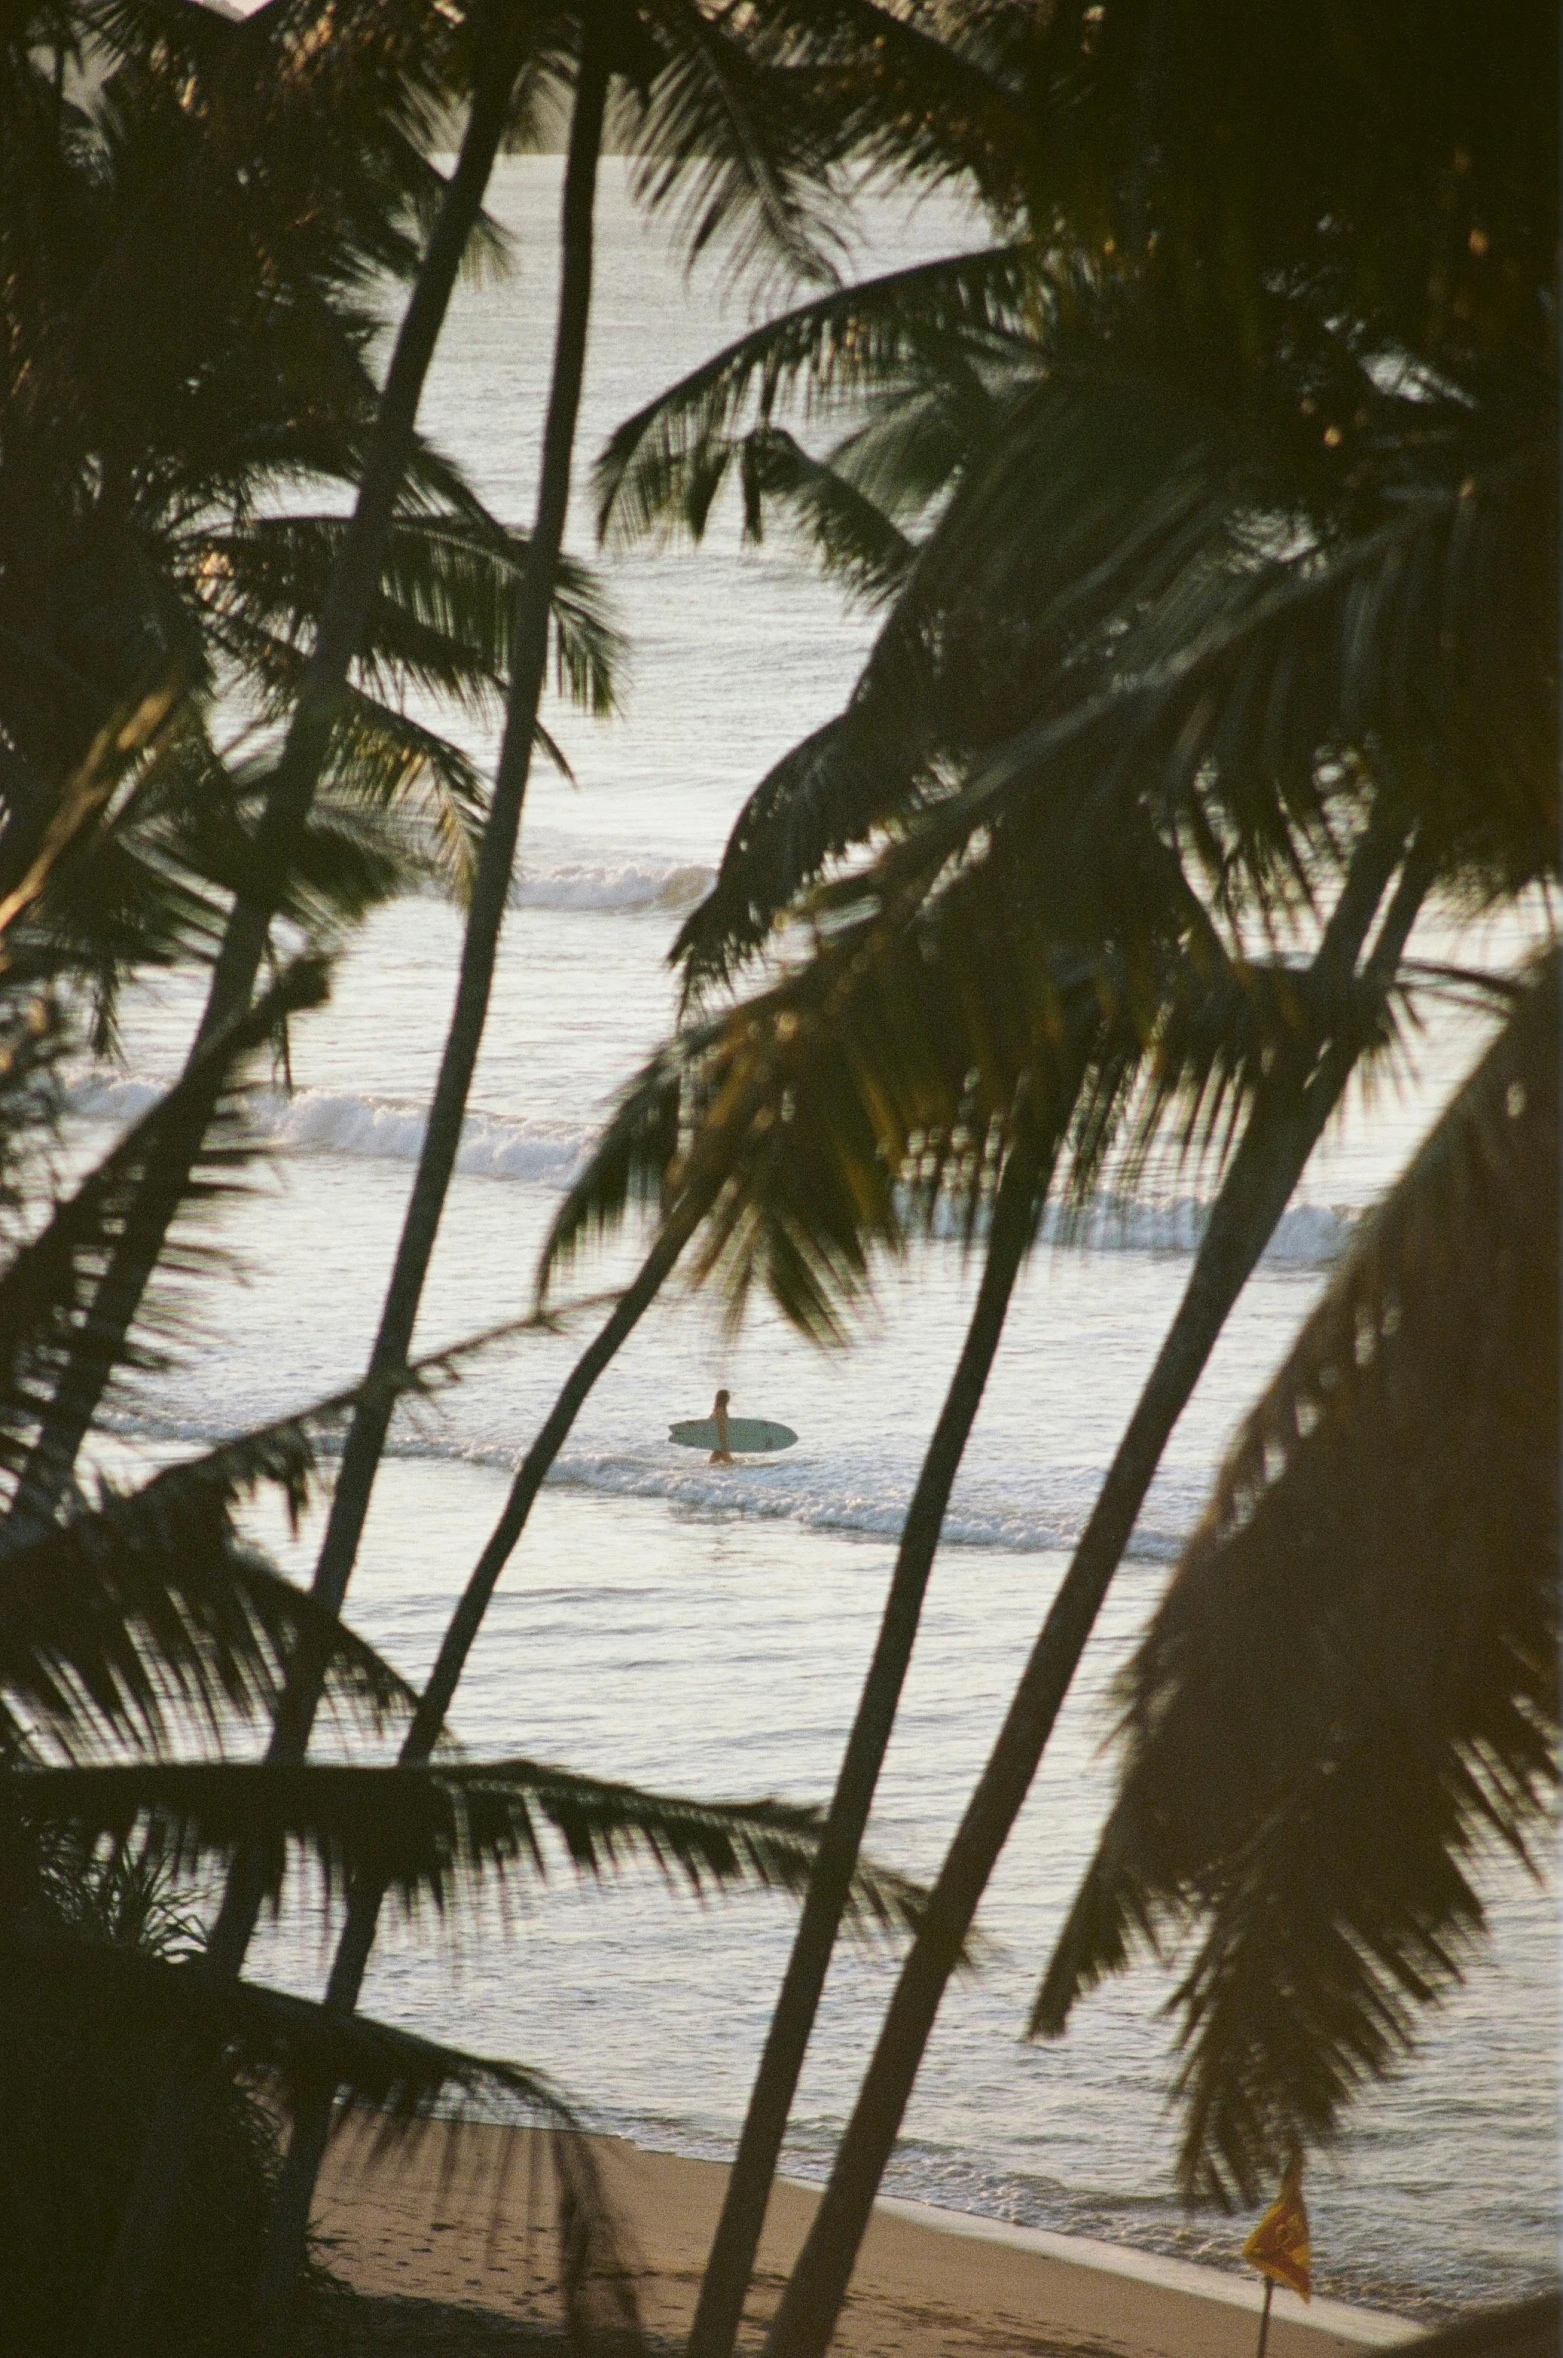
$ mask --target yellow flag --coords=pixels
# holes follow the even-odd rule
[[[1265,2212],[1243,2245],[1243,2257],[1269,2278],[1298,2292],[1306,2302],[1311,2298],[1311,2253],[1308,2218],[1301,2191],[1301,2169],[1299,2164],[1287,2172],[1278,2198]]]

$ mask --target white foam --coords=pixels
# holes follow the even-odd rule
[[[963,2213],[915,2200],[881,2195],[875,2209],[938,2233],[1006,2246],[1069,2266],[1117,2276],[1185,2297],[1258,2313],[1264,2303],[1261,2281],[1197,2263],[1083,2237],[1060,2234]],[[1282,2286],[1272,2294],[1276,2319],[1364,2348],[1388,2348],[1414,2340],[1424,2329],[1412,2320],[1323,2298],[1308,2303]]]
[[[642,912],[683,913],[705,895],[714,880],[714,871],[707,865],[636,862],[613,863],[566,862],[544,867],[524,866],[512,893],[513,905],[525,908],[565,911]]]
[[[427,1124],[425,1110],[399,1101],[356,1094],[304,1089],[293,1093],[258,1091],[250,1099],[250,1119],[256,1135],[294,1154],[325,1154],[411,1162],[420,1153]],[[466,1118],[456,1168],[464,1174],[558,1188],[567,1185],[591,1137],[583,1127],[531,1123],[475,1112]],[[69,1110],[83,1118],[124,1126],[149,1109],[161,1093],[161,1085],[137,1078],[89,1080],[70,1091]]]
[[[1209,1199],[1192,1196],[1144,1200],[1102,1196],[1075,1210],[1054,1203],[1043,1215],[1042,1239],[1063,1248],[1102,1252],[1125,1251],[1193,1254],[1203,1238],[1211,1207]],[[1306,1266],[1325,1265],[1339,1256],[1350,1235],[1356,1216],[1346,1207],[1297,1203],[1281,1215],[1263,1258],[1272,1264]],[[940,1205],[931,1224],[935,1235],[954,1236],[964,1233],[964,1215],[956,1207]],[[979,1233],[985,1229],[985,1220],[978,1220]]]
[[[423,1109],[392,1098],[306,1089],[291,1093],[258,1091],[250,1102],[256,1134],[291,1152],[413,1161],[422,1148],[426,1119]],[[1044,1216],[1042,1237],[1062,1249],[1190,1254],[1197,1249],[1208,1220],[1210,1204],[1200,1197],[1137,1200],[1103,1196],[1075,1212],[1054,1204]],[[580,1168],[596,1134],[586,1126],[542,1124],[481,1112],[467,1115],[456,1169],[467,1174],[563,1190]],[[1338,1257],[1351,1233],[1354,1215],[1342,1206],[1298,1204],[1285,1211],[1263,1256],[1271,1265],[1320,1266]],[[69,1110],[79,1116],[120,1126],[134,1120],[154,1104],[162,1085],[139,1077],[92,1076],[78,1083],[69,1094]],[[954,1237],[964,1232],[964,1214],[941,1204],[930,1225],[935,1236]]]
[[[781,1459],[712,1473],[701,1462],[688,1469],[627,1451],[601,1455],[566,1453],[549,1475],[551,1485],[611,1495],[664,1500],[687,1509],[706,1509],[721,1516],[795,1522],[805,1528],[894,1544],[900,1538],[907,1506],[907,1494],[890,1483],[881,1489],[835,1461],[816,1464]],[[1013,1478],[1003,1485],[1002,1497],[982,1495],[984,1486],[976,1482],[957,1494],[943,1520],[944,1545],[1025,1554],[1070,1551],[1079,1535],[1079,1494],[1046,1499],[1028,1482],[1024,1496]],[[1179,1553],[1198,1500],[1171,1498],[1151,1501],[1125,1553],[1138,1561],[1171,1562]],[[511,1464],[514,1453],[468,1449],[458,1452],[466,1458]],[[438,1443],[397,1443],[411,1454],[444,1454]]]
[[[661,1502],[721,1519],[792,1523],[806,1530],[895,1545],[901,1536],[914,1469],[876,1478],[833,1455],[750,1461],[714,1472],[697,1453],[627,1447],[605,1452],[565,1451],[546,1477],[550,1488]],[[1080,1499],[1094,1496],[1100,1472],[1076,1470],[1056,1489],[1010,1472],[1001,1484],[980,1477],[963,1479],[943,1521],[942,1545],[1023,1555],[1070,1552],[1080,1533]],[[509,1475],[519,1462],[516,1444],[463,1433],[447,1422],[396,1423],[386,1454],[397,1459],[483,1467]],[[161,1442],[211,1448],[242,1424],[279,1413],[274,1398],[233,1399],[234,1423],[222,1425],[201,1414],[106,1411],[105,1429],[155,1435]],[[1174,1562],[1202,1500],[1198,1491],[1164,1478],[1153,1493],[1124,1553],[1133,1561]],[[340,1444],[339,1432],[318,1435],[319,1452],[329,1461]]]

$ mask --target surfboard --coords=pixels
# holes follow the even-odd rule
[[[728,1447],[732,1453],[753,1453],[779,1450],[793,1445],[798,1437],[793,1430],[780,1423],[761,1419],[730,1417],[727,1421]],[[676,1423],[669,1427],[669,1439],[679,1446],[712,1450],[718,1446],[718,1426],[713,1416]]]

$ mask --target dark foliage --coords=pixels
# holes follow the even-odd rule
[[[1558,1366],[1557,965],[1555,957],[1352,1248],[1233,1448],[1172,1585],[1123,1681],[1125,1763],[1118,1796],[1041,1988],[1032,2030],[1057,2035],[1077,1997],[1143,1947],[1177,1956],[1180,1978],[1170,2003],[1185,2052],[1176,2087],[1184,2122],[1180,2174],[1191,2197],[1252,2200],[1290,2155],[1331,2137],[1355,2089],[1410,2049],[1418,2011],[1456,1983],[1485,1923],[1476,1880],[1493,1844],[1520,1853],[1545,1823],[1557,1765]]]
[[[72,1973],[27,1972],[12,1954],[4,1967],[6,1998],[0,2014],[0,2296],[8,2346],[37,2358],[77,2358],[90,2339],[102,2267],[168,2072],[184,2036],[178,2024],[148,2014],[134,1985],[103,1982],[88,2003]],[[276,2120],[259,2096],[228,2067],[213,2070],[179,2213],[160,2329],[167,2358],[229,2358],[233,2317],[242,2313],[261,2260],[266,2208],[279,2160]],[[28,1916],[70,1937],[72,1952],[150,1962],[189,1951],[192,1931],[157,1874],[116,1861],[96,1863],[66,1843],[26,1860],[33,1886]],[[17,1856],[12,1842],[0,1837],[7,1902],[16,1903]]]

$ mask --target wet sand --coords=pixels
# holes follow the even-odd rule
[[[835,2347],[851,2358],[1155,2358],[1253,2358],[1261,2286],[1216,2270],[888,2199],[875,2210]],[[351,2143],[336,2145],[322,2177],[315,2218],[337,2272],[362,2293],[472,2304],[501,2315],[553,2324],[559,2315],[554,2235],[555,2182],[545,2145],[526,2132],[479,2128],[452,2134],[436,2123],[412,2151],[367,2173]],[[722,2165],[644,2151],[618,2139],[592,2141],[600,2176],[621,2220],[623,2265],[647,2328],[672,2342],[686,2332],[727,2176]],[[1321,2358],[1408,2340],[1417,2329],[1404,2321],[1277,2291],[1267,2358]],[[784,2181],[774,2192],[747,2313],[755,2346],[815,2210],[816,2190]]]

